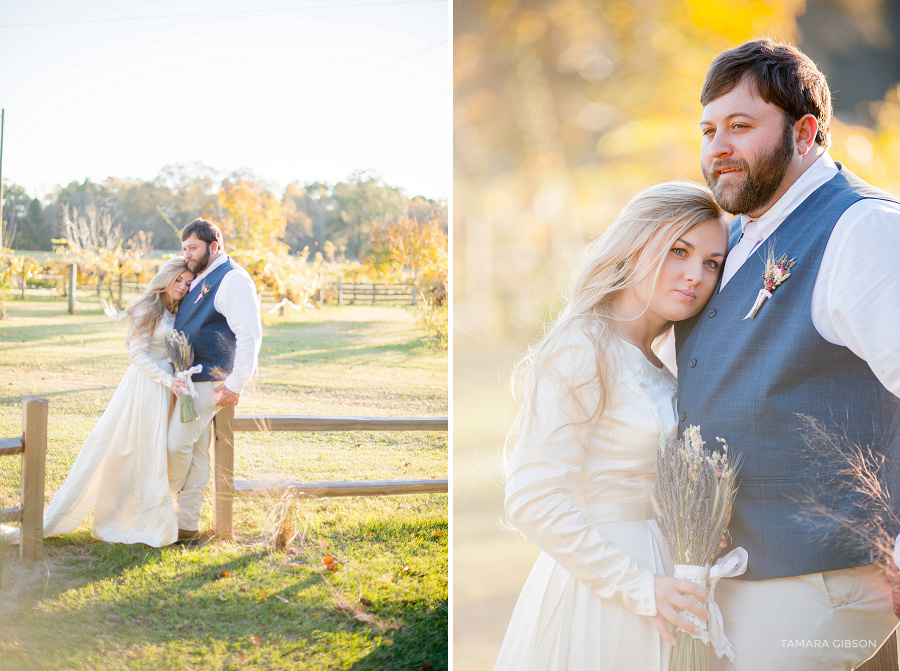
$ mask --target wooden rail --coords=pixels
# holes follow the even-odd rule
[[[235,416],[233,406],[222,408],[215,417],[213,423],[213,456],[214,532],[218,537],[230,538],[233,532],[233,501],[236,496],[260,498],[279,497],[287,493],[298,498],[389,495],[413,493],[447,493],[449,484],[447,479],[306,482],[280,480],[234,481],[234,435],[236,431],[448,431],[447,417],[408,418],[300,416]]]
[[[19,437],[0,439],[0,457],[21,454],[22,468],[21,507],[0,509],[0,522],[21,522],[20,556],[23,559],[38,560],[42,559],[45,464],[47,444],[48,399],[33,397],[28,397],[23,400],[23,435]]]
[[[339,278],[336,284],[331,284],[329,288],[336,289],[339,305],[348,302],[352,304],[359,302],[374,305],[378,302],[393,302],[415,306],[417,302],[417,293],[415,285],[407,284],[385,284],[357,282],[353,283],[345,282]]]

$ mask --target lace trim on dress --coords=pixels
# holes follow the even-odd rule
[[[618,341],[621,360],[625,367],[636,377],[644,380],[657,387],[673,392],[677,391],[677,380],[674,376],[665,366],[659,368],[649,361],[640,349],[634,345],[620,338],[615,338],[614,342]]]

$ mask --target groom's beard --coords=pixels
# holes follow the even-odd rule
[[[207,243],[206,252],[203,256],[193,261],[187,263],[188,270],[189,270],[196,275],[202,272],[209,265],[210,255],[210,247]]]
[[[794,154],[793,137],[793,124],[786,124],[779,143],[768,152],[760,156],[752,166],[745,160],[713,162],[713,168],[718,169],[725,167],[740,167],[746,175],[744,182],[729,194],[719,184],[719,177],[714,178],[705,165],[701,165],[704,177],[713,194],[716,201],[725,211],[734,214],[745,214],[760,210],[767,204],[782,183]]]

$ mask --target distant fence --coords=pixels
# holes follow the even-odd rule
[[[402,304],[415,306],[417,302],[417,291],[415,285],[405,284],[381,284],[373,282],[367,283],[349,283],[339,280],[335,283],[331,283],[325,288],[337,293],[337,304],[367,304],[372,305],[389,303],[394,304]]]
[[[0,510],[0,522],[16,522],[21,523],[20,557],[24,559],[38,560],[42,558],[45,467],[47,444],[48,402],[46,398],[28,397],[23,400],[23,434],[12,438],[0,439],[0,457],[22,455],[22,469],[21,506]]]
[[[414,284],[388,284],[372,282],[344,282],[340,279],[334,282],[327,282],[314,293],[311,299],[314,303],[334,301],[339,305],[378,305],[383,304],[416,306],[418,302],[418,291]],[[72,303],[75,294],[92,292],[96,295],[102,295],[104,288],[113,289],[120,302],[125,293],[139,293],[145,290],[147,284],[132,280],[126,280],[122,277],[115,278],[114,287],[110,287],[105,277],[89,283],[77,283],[73,277],[71,266],[69,275],[49,274],[41,274],[34,277],[31,282],[26,282],[24,277],[20,278],[21,299],[25,299],[27,289],[45,288],[49,285],[67,295]],[[278,298],[271,290],[263,290],[260,295]]]
[[[365,496],[413,493],[448,493],[448,479],[301,482],[297,481],[259,482],[234,480],[234,435],[236,431],[286,431],[309,432],[340,431],[448,431],[447,417],[388,418],[380,417],[271,416],[235,416],[233,406],[226,406],[215,416],[213,454],[214,532],[216,536],[230,538],[233,531],[233,501],[235,496],[254,497],[278,497],[287,493],[299,498],[313,498],[343,496]]]

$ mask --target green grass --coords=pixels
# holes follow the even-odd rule
[[[295,502],[283,520],[297,535],[285,551],[275,551],[267,541],[266,521],[276,502],[246,499],[235,500],[235,541],[213,540],[193,548],[110,545],[91,540],[88,522],[75,533],[46,541],[44,562],[21,564],[13,552],[7,560],[0,598],[0,669],[328,669],[447,669],[447,496],[426,494],[388,497],[320,499]],[[447,414],[447,353],[433,348],[420,328],[417,313],[404,307],[325,307],[280,318],[264,314],[264,336],[259,375],[243,396],[237,414],[294,414],[430,416]],[[111,322],[88,300],[74,317],[67,315],[65,302],[48,294],[7,301],[8,318],[0,322],[0,438],[21,433],[21,400],[28,395],[43,395],[51,401],[47,464],[47,501],[64,479],[82,443],[103,410],[127,365],[122,326]],[[245,433],[236,436],[235,471],[238,479],[277,474],[299,481],[447,477],[447,437],[444,432],[336,433]],[[17,504],[20,470],[16,457],[0,460],[0,507]],[[328,571],[322,560],[327,553],[336,557],[340,568]],[[200,528],[210,525],[208,499]]]

